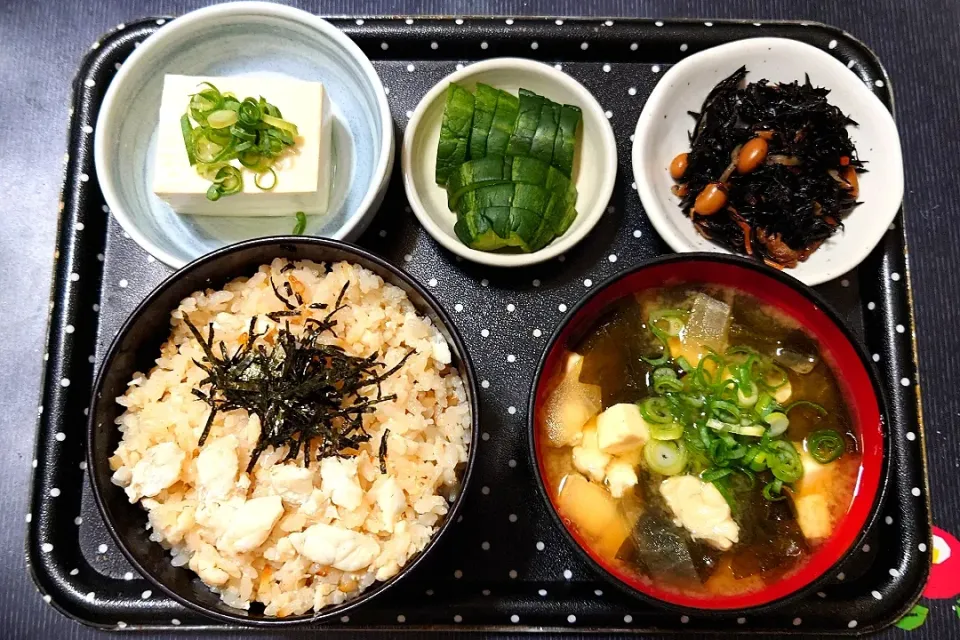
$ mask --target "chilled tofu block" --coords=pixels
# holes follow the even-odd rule
[[[643,418],[637,405],[629,403],[620,403],[610,407],[597,417],[597,432],[599,449],[605,453],[616,455],[628,452],[640,447],[648,441],[650,437],[649,427]]]
[[[307,214],[321,214],[327,211],[332,177],[331,110],[326,91],[321,83],[273,76],[214,77],[200,76],[166,75],[160,105],[158,134],[152,182],[153,192],[180,214],[228,216],[291,216],[299,210]],[[262,97],[279,108],[284,119],[296,125],[298,130],[294,147],[284,152],[273,166],[277,174],[276,186],[269,191],[256,186],[253,172],[243,168],[243,190],[213,202],[205,197],[211,181],[198,174],[196,167],[190,165],[184,144],[180,121],[187,108],[191,96],[202,82],[210,82],[222,93],[233,93],[238,99]],[[267,187],[273,179],[268,175],[261,180]],[[242,169],[238,160],[230,163]]]

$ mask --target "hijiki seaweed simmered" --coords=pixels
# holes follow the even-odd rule
[[[352,455],[370,436],[363,427],[363,415],[372,411],[374,405],[395,399],[396,395],[382,395],[379,384],[401,368],[413,350],[389,370],[377,372],[385,366],[376,352],[364,358],[349,355],[339,346],[321,343],[320,338],[326,331],[336,335],[334,315],[346,306],[341,304],[349,285],[348,281],[343,287],[332,310],[321,320],[306,318],[301,336],[291,333],[289,321],[279,328],[271,348],[257,341],[267,333],[256,333],[257,315],[251,318],[244,346],[230,355],[223,341],[219,343],[219,356],[214,350],[214,326],[210,324],[206,339],[186,315],[184,321],[205,353],[203,360],[194,362],[208,374],[198,386],[210,385],[208,392],[194,387],[193,394],[210,405],[211,410],[198,444],[203,446],[217,413],[239,409],[258,416],[261,422],[260,436],[247,466],[248,474],[252,471],[261,453],[268,447],[289,447],[285,460],[296,460],[302,451],[304,465],[309,466],[311,458]],[[274,322],[300,314],[304,301],[288,282],[284,283],[285,296],[270,278],[274,293],[284,304],[286,310],[265,314]],[[380,473],[385,473],[385,434],[379,452]],[[377,396],[369,398],[361,394],[361,389],[377,386]],[[310,309],[325,309],[328,305],[313,303]]]
[[[697,122],[690,136],[691,151],[676,156],[670,167],[671,176],[679,183],[673,189],[700,234],[733,250],[757,257],[776,268],[793,267],[806,259],[841,226],[843,218],[856,206],[859,189],[857,173],[864,169],[845,127],[857,124],[826,99],[830,89],[813,86],[808,75],[803,82],[772,84],[765,80],[744,85],[747,68],[742,67],[711,89],[699,113],[690,112]]]

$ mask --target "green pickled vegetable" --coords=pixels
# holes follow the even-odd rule
[[[552,164],[564,173],[567,177],[571,177],[576,146],[576,132],[581,119],[582,113],[578,107],[570,105],[563,105],[560,110],[558,129],[552,156]]]
[[[489,207],[512,206],[517,186],[513,182],[481,187],[464,193],[458,203],[458,212],[463,213],[470,211],[478,211]]]
[[[451,83],[447,90],[446,99],[437,151],[435,181],[441,185],[445,185],[451,172],[466,161],[471,128],[473,123],[475,100],[473,94],[455,83]]]
[[[487,156],[487,140],[492,125],[496,108],[501,92],[486,84],[478,83],[476,88],[474,116],[469,145],[469,156],[472,161]]]
[[[449,175],[446,187],[448,196],[448,207],[455,211],[461,197],[466,193],[481,187],[512,182],[512,169],[515,159],[509,156],[488,156],[483,158],[466,162],[459,166]]]
[[[543,105],[545,101],[544,97],[522,88],[519,91],[519,111],[514,128],[507,147],[507,154],[517,156],[529,156],[534,136],[537,130]]]
[[[545,99],[541,110],[540,117],[530,148],[530,156],[548,163],[552,161],[559,125],[561,106],[549,100]]]
[[[486,142],[486,155],[506,155],[508,144],[516,122],[519,111],[519,99],[511,94],[500,90],[498,100],[489,132]]]
[[[513,158],[511,174],[511,180],[518,183],[531,184],[550,188],[551,190],[555,188],[555,184],[547,185],[551,168],[547,162],[531,157],[518,156]]]

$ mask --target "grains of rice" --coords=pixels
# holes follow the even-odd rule
[[[404,292],[370,271],[345,262],[325,266],[300,260],[291,268],[279,258],[249,278],[237,278],[219,291],[199,291],[184,299],[171,315],[172,332],[149,374],[136,373],[118,402],[127,410],[116,420],[123,437],[110,462],[114,481],[147,510],[152,539],[169,549],[175,566],[187,566],[234,608],[249,609],[251,602],[262,602],[267,615],[290,616],[340,603],[355,596],[376,581],[391,578],[426,545],[449,508],[445,496],[457,489],[457,466],[466,461],[470,438],[470,411],[462,380],[452,366],[449,347],[430,320],[418,315]],[[265,450],[250,474],[244,472],[260,432],[259,418],[242,410],[218,413],[204,448],[197,445],[210,408],[190,393],[206,375],[193,361],[204,356],[182,319],[187,315],[198,328],[213,322],[217,341],[223,340],[231,352],[239,347],[252,316],[259,316],[257,332],[278,326],[264,315],[285,308],[270,286],[271,275],[278,284],[288,280],[304,299],[303,315],[289,319],[293,333],[300,332],[307,317],[322,318],[328,311],[307,309],[311,303],[333,304],[345,282],[350,282],[344,301],[348,306],[337,313],[337,336],[325,335],[324,341],[344,348],[351,355],[365,357],[375,353],[390,368],[411,349],[416,350],[400,370],[382,384],[383,394],[396,394],[396,400],[379,404],[363,421],[371,438],[354,458],[329,458],[304,469],[302,460],[282,462],[287,450]],[[385,474],[380,473],[377,455],[384,430],[389,429]]]

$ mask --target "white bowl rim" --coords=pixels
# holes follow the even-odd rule
[[[94,141],[94,159],[101,192],[113,215],[124,230],[146,251],[170,267],[180,268],[199,256],[183,260],[160,248],[144,235],[127,215],[111,179],[105,179],[109,172],[100,172],[99,167],[106,166],[109,143],[105,128],[113,124],[113,104],[119,89],[136,70],[137,63],[155,49],[160,49],[175,36],[179,28],[214,18],[265,15],[302,23],[329,37],[355,59],[364,73],[364,78],[374,89],[378,110],[377,116],[384,126],[380,140],[378,161],[371,176],[370,184],[355,213],[329,237],[342,241],[353,229],[362,223],[366,212],[374,206],[389,179],[394,157],[394,126],[383,84],[369,59],[354,41],[328,21],[298,8],[256,0],[244,0],[205,7],[184,14],[169,22],[142,42],[125,61],[111,82],[104,96],[97,120]]]
[[[691,245],[674,230],[669,218],[675,216],[678,210],[666,212],[660,206],[651,186],[643,177],[644,164],[653,160],[645,154],[646,140],[655,124],[654,114],[670,96],[670,80],[699,66],[709,64],[716,55],[743,48],[745,44],[760,47],[767,46],[782,49],[794,49],[797,55],[815,58],[817,65],[837,68],[851,74],[851,91],[856,94],[881,127],[892,132],[891,139],[897,147],[886,150],[895,166],[889,177],[893,182],[888,185],[896,196],[885,210],[872,209],[871,214],[877,221],[874,234],[842,248],[830,268],[807,274],[798,274],[791,270],[783,270],[811,287],[834,279],[850,271],[860,264],[880,242],[901,208],[904,189],[903,161],[899,135],[893,115],[876,95],[854,76],[844,64],[820,48],[791,38],[769,37],[758,37],[739,40],[715,46],[687,57],[669,69],[655,86],[641,112],[636,125],[632,150],[632,169],[645,214],[661,237],[673,250],[681,253],[706,250]],[[733,253],[718,244],[712,243],[707,250],[724,253]]]
[[[513,57],[499,57],[473,63],[444,77],[421,98],[406,127],[401,152],[401,165],[406,195],[413,212],[432,238],[449,251],[477,263],[498,267],[516,267],[537,264],[561,255],[578,243],[593,229],[605,212],[613,192],[618,164],[616,143],[611,125],[597,99],[577,80],[550,65],[532,59]],[[503,254],[476,250],[466,246],[458,239],[449,235],[438,226],[427,212],[414,186],[411,168],[413,161],[413,144],[417,128],[427,109],[450,84],[478,73],[503,68],[518,69],[544,75],[550,80],[563,85],[578,96],[581,108],[590,110],[604,124],[598,134],[602,147],[610,152],[602,154],[606,157],[606,166],[594,169],[600,175],[599,190],[601,197],[588,213],[577,213],[584,218],[580,226],[572,233],[568,232],[542,249],[532,253]]]

